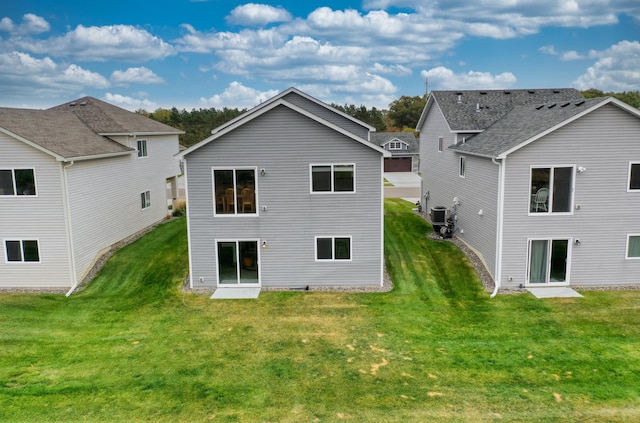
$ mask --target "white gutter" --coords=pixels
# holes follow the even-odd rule
[[[499,168],[498,200],[497,209],[497,223],[496,246],[495,271],[494,280],[494,290],[490,296],[490,298],[494,298],[497,294],[501,284],[501,275],[502,253],[503,244],[502,240],[503,228],[503,218],[504,196],[504,187],[506,158],[501,159],[501,163],[496,161],[495,157],[492,158],[492,163],[496,164]]]
[[[67,232],[68,246],[68,250],[71,274],[73,284],[69,291],[64,296],[69,297],[74,292],[78,285],[73,245],[73,235],[70,212],[69,193],[68,186],[67,169],[74,165],[74,161],[71,161],[62,167],[63,171],[62,179],[63,189],[63,197],[65,213],[65,223]]]

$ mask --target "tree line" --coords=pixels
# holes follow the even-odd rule
[[[205,109],[179,110],[175,107],[169,109],[158,109],[151,113],[141,109],[135,112],[171,126],[185,131],[180,137],[181,144],[188,147],[206,138],[211,135],[211,130],[231,120],[244,113],[248,109],[228,108],[217,109],[213,108]],[[392,131],[414,131],[426,102],[426,96],[401,96],[400,98],[390,103],[388,109],[369,108],[364,105],[357,106],[352,104],[339,105],[332,102],[331,106],[376,128],[377,132]],[[636,108],[640,108],[640,91],[633,91],[617,93],[611,92],[605,92],[595,89],[580,91],[587,98],[610,96],[614,97]]]

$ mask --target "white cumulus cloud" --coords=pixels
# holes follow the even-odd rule
[[[263,4],[248,3],[234,8],[226,19],[229,23],[243,25],[253,25],[260,26],[278,22],[286,22],[292,19],[291,14],[285,9],[281,7],[274,7],[269,5]]]
[[[62,65],[57,63],[49,57],[37,58],[23,52],[13,52],[9,53],[0,53],[0,91],[5,99],[12,98],[22,98],[35,97],[48,98],[58,96],[67,98],[75,93],[79,93],[88,88],[104,89],[110,86],[110,82],[102,75],[84,68],[76,64]]]
[[[112,73],[111,77],[111,81],[118,84],[129,84],[133,83],[144,84],[160,84],[164,83],[164,80],[149,69],[145,67],[134,67],[123,70],[117,70]]]
[[[204,107],[214,107],[218,108],[222,107],[235,108],[251,108],[268,99],[276,95],[279,91],[275,90],[262,91],[248,87],[239,82],[235,81],[228,85],[226,89],[221,94],[216,94],[209,98],[201,97],[200,102]]]
[[[25,39],[15,40],[14,43],[21,48],[37,54],[47,54],[62,57],[69,57],[84,61],[128,61],[143,62],[155,59],[162,59],[175,53],[172,46],[145,30],[128,25],[90,26],[90,28],[79,24],[76,28],[61,36],[42,40]]]
[[[636,41],[622,41],[603,51],[592,51],[588,56],[598,58],[596,63],[588,68],[585,73],[577,78],[572,85],[576,88],[583,90],[594,88],[607,92],[634,91],[640,87],[640,42]]]
[[[119,94],[109,93],[109,92],[104,95],[104,100],[110,103],[131,111],[142,109],[149,111],[157,110],[158,106],[157,103],[144,98],[136,98]]]
[[[422,70],[421,76],[427,79],[430,89],[446,90],[459,89],[495,89],[508,88],[512,86],[516,83],[517,79],[511,72],[506,72],[496,75],[486,72],[468,71],[470,72],[456,74],[450,69],[443,67],[437,67],[429,70]]]
[[[9,17],[3,17],[0,21],[0,31],[8,32],[17,35],[40,34],[50,30],[50,24],[43,18],[34,14],[29,13],[24,15],[21,24],[15,24]]]

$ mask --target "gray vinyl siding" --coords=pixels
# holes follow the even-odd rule
[[[263,287],[339,286],[377,286],[381,285],[382,223],[382,158],[380,153],[284,106],[279,106],[186,156],[186,167],[192,286],[215,286],[217,282],[215,240],[256,240],[268,242],[268,248],[260,249],[261,283]],[[257,167],[256,183],[258,214],[254,216],[213,216],[213,200],[212,167]],[[326,163],[354,163],[356,168],[356,193],[310,194],[310,164],[322,164]],[[352,236],[352,261],[325,263],[315,261],[315,236]],[[261,168],[265,169],[265,176],[258,174]]]
[[[179,171],[178,160],[172,156],[178,152],[178,143],[177,136],[140,136],[139,139],[147,139],[148,157],[138,158],[136,153],[126,156],[77,162],[68,169],[68,176],[71,218],[73,225],[73,241],[76,260],[76,274],[79,279],[89,270],[94,262],[105,249],[135,233],[165,218],[167,214],[166,178],[177,175]],[[140,194],[150,190],[151,200],[151,207],[142,210]],[[131,146],[135,147],[136,142],[134,139]]]
[[[348,119],[321,105],[307,99],[295,93],[290,93],[283,99],[311,113],[360,137],[366,140],[369,140],[369,130],[365,127],[352,120]]]
[[[557,130],[508,156],[506,172],[502,282],[503,287],[514,287],[525,283],[527,263],[527,243],[529,238],[569,238],[572,242],[580,238],[581,245],[572,245],[570,266],[570,285],[575,286],[620,285],[640,284],[640,260],[625,260],[627,234],[640,234],[640,193],[627,192],[629,161],[640,161],[640,120],[612,105],[607,105]],[[530,165],[540,166],[571,165],[586,167],[586,172],[575,174],[574,205],[579,205],[579,210],[574,209],[570,215],[528,216]]]
[[[0,197],[0,272],[0,287],[56,287],[67,288],[71,286],[70,269],[64,213],[61,176],[61,165],[52,157],[22,142],[0,133],[0,168],[33,168],[35,172],[37,196]],[[9,238],[26,240],[37,239],[39,244],[40,263],[6,263],[4,239]]]
[[[458,216],[456,236],[472,247],[484,262],[489,272],[494,276],[495,262],[496,232],[499,168],[488,159],[466,155],[466,178],[459,177],[459,159],[462,155],[447,148],[456,141],[456,135],[451,133],[439,107],[435,103],[430,110],[420,133],[420,170],[423,179],[422,200],[429,192],[429,199],[423,203],[427,212],[434,206],[443,206],[451,210],[454,197],[458,197],[459,205],[456,211]],[[438,152],[438,139],[441,135],[444,139],[443,152]],[[457,139],[461,140],[463,136],[459,135]],[[482,209],[482,216],[478,213]]]

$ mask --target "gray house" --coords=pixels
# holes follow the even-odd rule
[[[419,153],[418,140],[412,132],[376,132],[371,134],[371,142],[380,146],[391,153],[391,157],[385,158],[384,163],[384,172],[418,172],[419,168]]]
[[[114,244],[165,218],[167,213],[166,179],[174,181],[180,172],[179,163],[174,156],[178,151],[179,130],[90,97],[86,97],[48,110],[0,108],[0,252],[0,287],[41,288],[64,288],[72,292],[90,270],[97,259]]]
[[[210,137],[180,153],[185,165],[187,197],[190,280],[191,287],[254,287],[381,286],[383,271],[383,158],[391,154],[370,142],[369,135],[373,128],[329,106],[294,88],[290,88],[213,131]]]
[[[619,286],[640,284],[640,111],[612,98],[585,99],[575,90],[554,90],[466,91],[435,91],[431,93],[419,122],[421,166],[423,182],[422,193],[426,210],[434,217],[444,213],[453,218],[456,236],[479,254],[496,283],[496,294],[499,288],[562,286]]]

